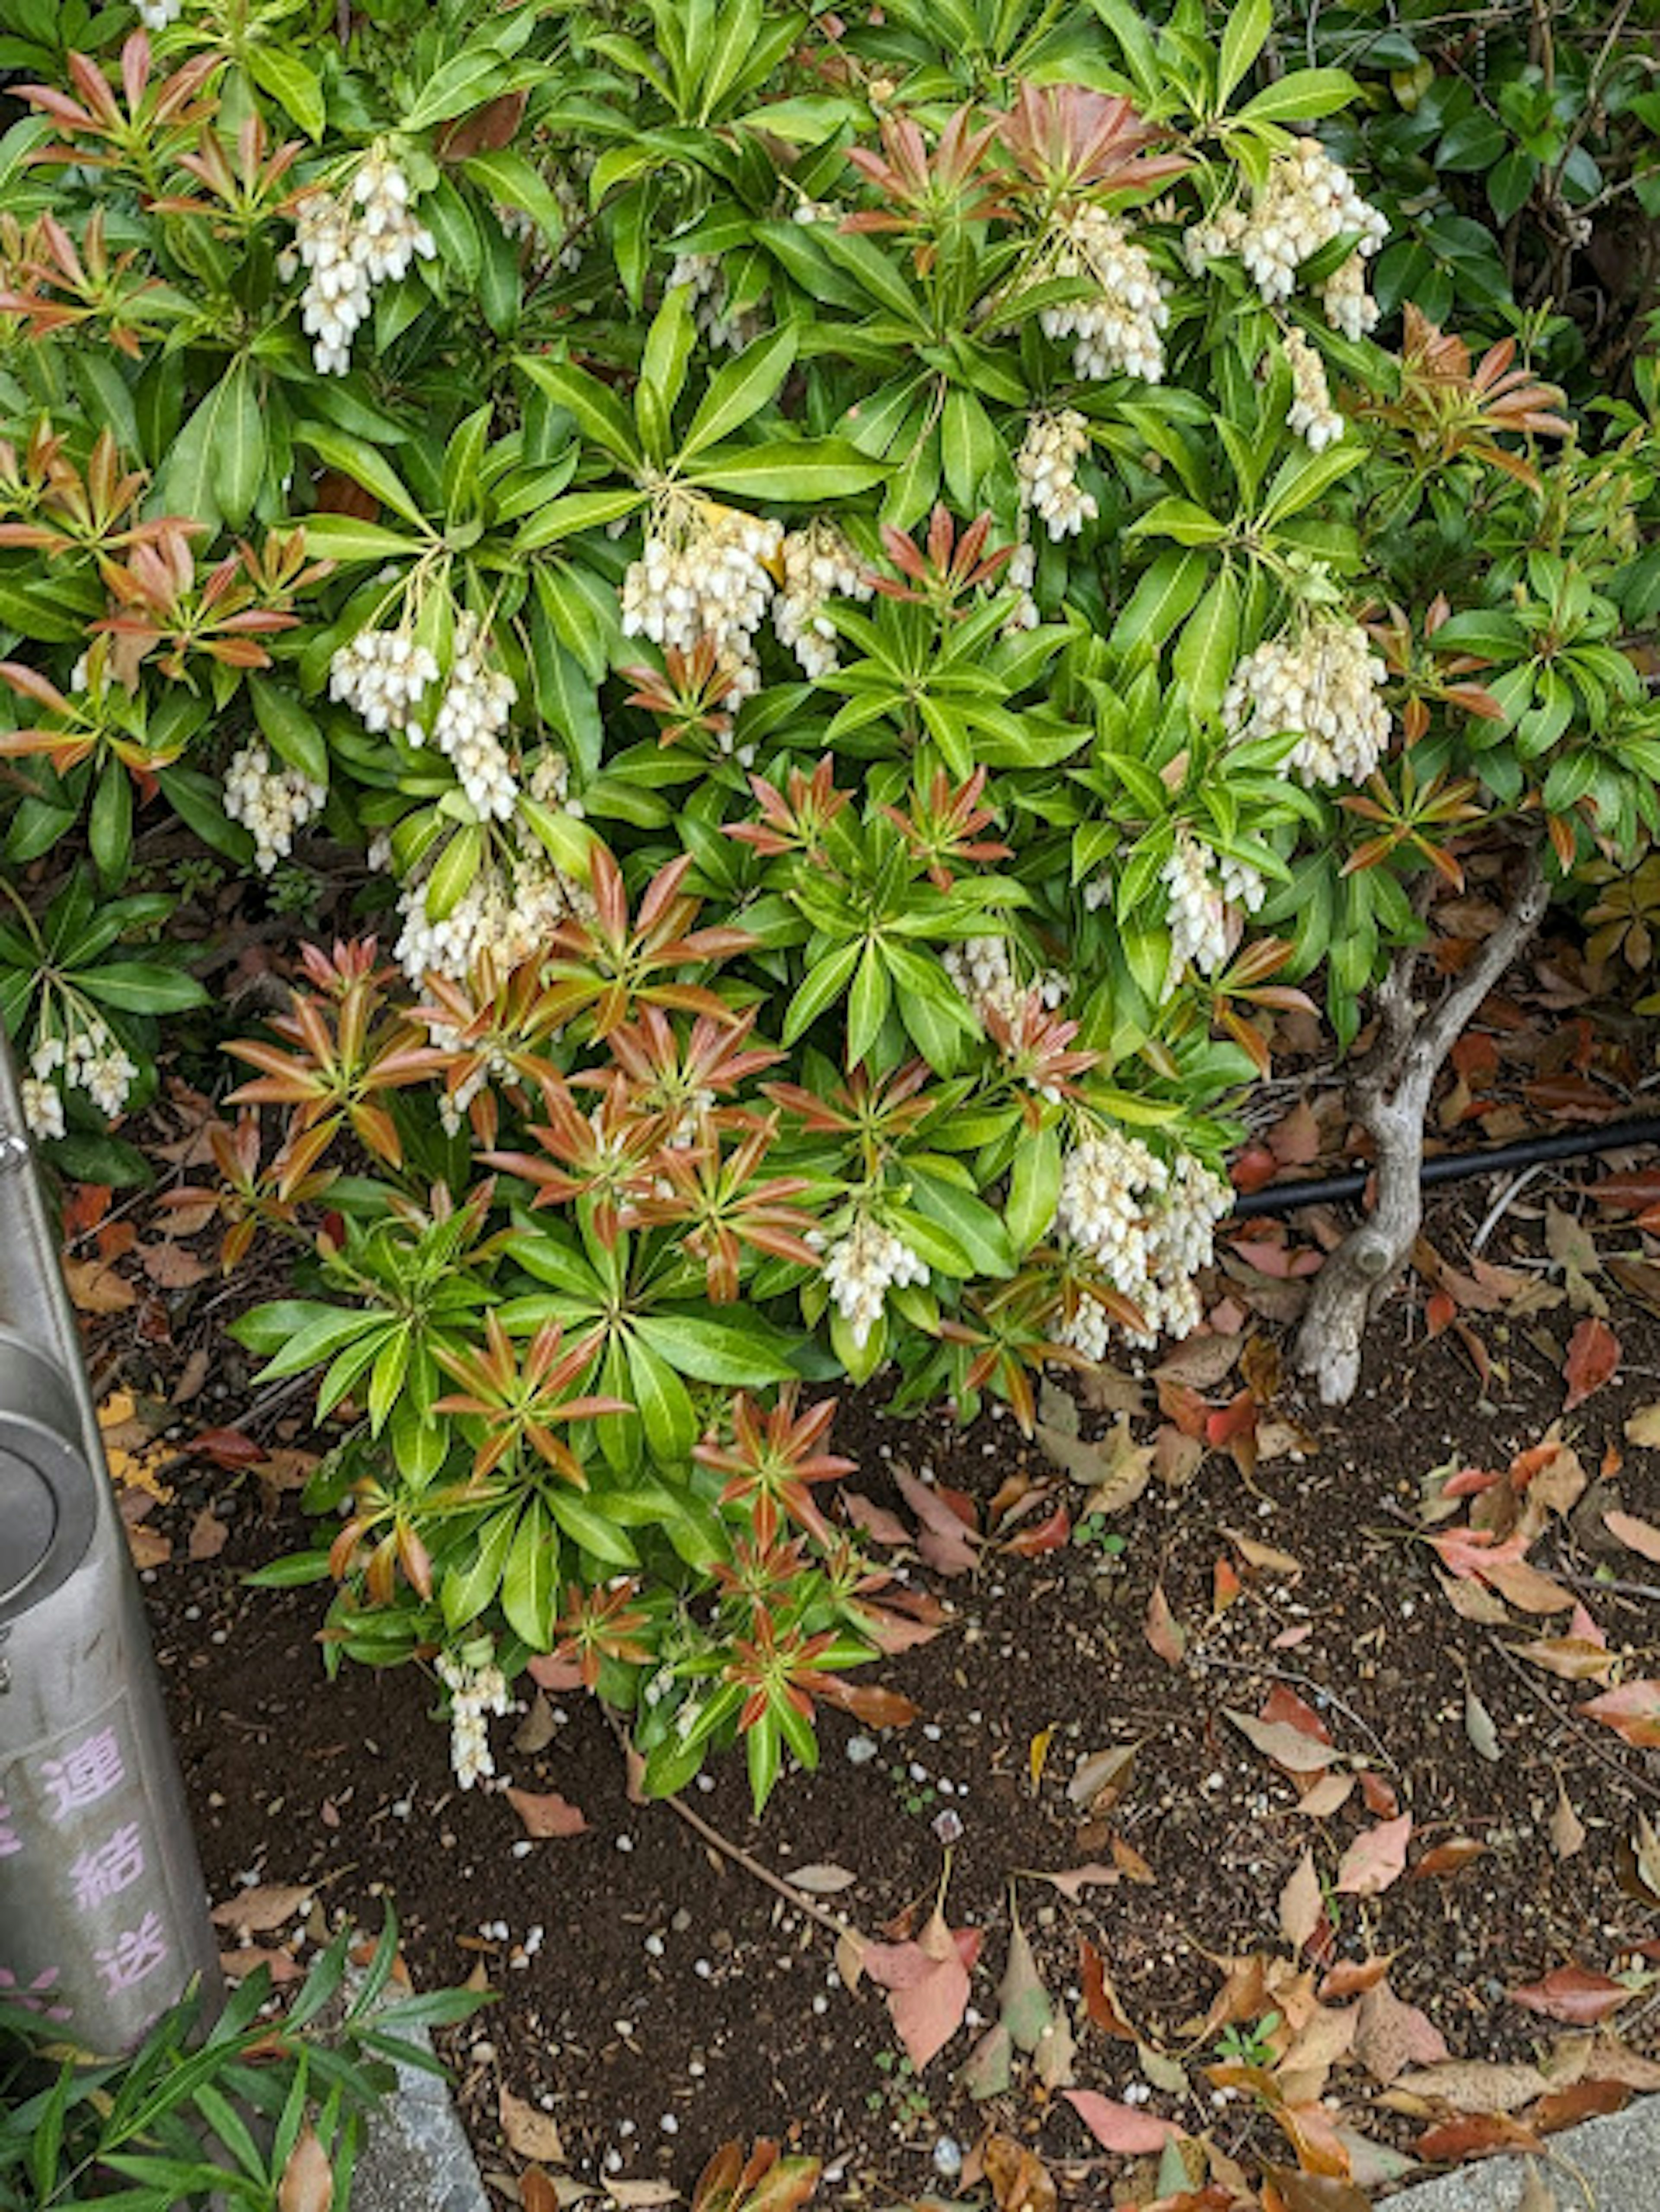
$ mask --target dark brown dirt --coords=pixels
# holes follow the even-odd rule
[[[1453,1613],[1409,1524],[1423,1474],[1446,1461],[1500,1468],[1561,1413],[1568,1307],[1480,1324],[1496,1364],[1487,1395],[1452,1334],[1426,1340],[1419,1285],[1389,1306],[1358,1404],[1331,1417],[1283,1392],[1273,1414],[1304,1424],[1310,1448],[1265,1463],[1250,1482],[1218,1451],[1179,1495],[1154,1486],[1117,1524],[1128,1541],[1117,1563],[1077,1544],[1031,1560],[989,1550],[978,1577],[945,1583],[913,1568],[952,1609],[946,1632],[879,1672],[920,1705],[922,1718],[861,1765],[847,1756],[854,1723],[827,1715],[820,1772],[787,1777],[758,1826],[735,1758],[690,1800],[720,1831],[776,1869],[830,1863],[858,1876],[832,1903],[870,1932],[931,1902],[943,1869],[939,1817],[957,1817],[949,1917],[988,1931],[975,2003],[994,2018],[1014,1875],[1111,1856],[1107,1826],[1081,1834],[1064,1789],[1082,1752],[1138,1742],[1133,1780],[1110,1826],[1149,1873],[1067,1902],[1039,1880],[1017,1883],[1050,1994],[1076,1998],[1080,1935],[1106,1954],[1122,2003],[1146,2041],[1177,2050],[1218,1987],[1218,1959],[1258,1948],[1283,1954],[1275,1899],[1309,1840],[1325,1875],[1369,1818],[1356,1796],[1323,1826],[1299,1813],[1293,1788],[1220,1717],[1228,1705],[1256,1712],[1278,1680],[1313,1703],[1344,1752],[1365,1755],[1415,1819],[1413,1856],[1456,1836],[1486,1845],[1464,1871],[1338,1903],[1337,1958],[1398,1953],[1391,1978],[1463,2057],[1527,2057],[1555,2032],[1506,1995],[1565,1960],[1616,1972],[1660,1923],[1620,1881],[1615,1851],[1660,1798],[1660,1761],[1575,1714],[1584,1692],[1511,1656],[1511,1638]],[[828,1935],[702,1842],[669,1807],[630,1805],[614,1739],[581,1695],[555,1700],[556,1735],[539,1755],[514,1754],[497,1723],[497,1761],[517,1785],[559,1790],[585,1810],[588,1834],[530,1845],[504,1798],[453,1790],[445,1731],[419,1677],[350,1668],[331,1686],[314,1643],[319,1594],[246,1591],[240,1572],[300,1540],[293,1504],[265,1519],[252,1485],[190,1478],[164,1518],[180,1535],[210,1496],[231,1523],[220,1558],[149,1577],[156,1637],[216,1898],[251,1880],[312,1884],[327,1906],[375,1923],[381,1897],[394,1898],[417,1984],[452,1984],[483,1966],[500,2002],[456,2039],[462,2101],[489,2172],[504,2171],[496,2109],[502,2087],[555,2112],[575,2174],[668,2175],[684,2188],[723,2138],[776,2133],[825,2159],[848,2207],[923,2193],[940,2137],[970,2145],[989,2118],[1064,2161],[1092,2149],[1079,2119],[1030,2085],[976,2109],[954,2084],[966,2033],[915,2083],[900,2066],[881,1993],[839,1986]],[[895,1423],[858,1398],[848,1403],[835,1442],[860,1463],[856,1486],[888,1505],[895,1455],[986,1501],[1012,1471],[1054,1472],[1009,1421]],[[1654,1455],[1620,1445],[1625,1418],[1660,1395],[1660,1321],[1614,1291],[1620,1373],[1564,1425],[1590,1474],[1620,1444],[1608,1501],[1660,1520]],[[1612,1645],[1639,1652],[1656,1643],[1655,1570],[1614,1547],[1584,1513],[1535,1547],[1534,1560],[1582,1586]],[[1294,1556],[1300,1576],[1260,1575],[1217,1617],[1212,1577],[1232,1528]],[[1160,2092],[1152,2105],[1195,2128],[1219,2119],[1231,2148],[1276,2154],[1269,2124],[1200,2085],[1186,2105]],[[1140,2070],[1134,2045],[1080,2032],[1078,2081],[1121,2096]],[[1142,1627],[1155,1581],[1189,1638],[1180,1669],[1154,1656]],[[1437,1206],[1432,1233],[1454,1260],[1488,1194],[1481,1184]],[[1537,1218],[1518,1206],[1496,1242],[1548,1281]],[[1589,1832],[1583,1851],[1559,1863],[1546,1838],[1560,1787]],[[1493,1717],[1499,1758],[1479,1757],[1465,1726],[1467,1686]],[[1342,2075],[1349,2119],[1386,2134],[1358,2075]],[[1593,1215],[1605,1249],[1634,1251],[1636,1234]],[[1054,1730],[1036,1788],[1032,1742]]]

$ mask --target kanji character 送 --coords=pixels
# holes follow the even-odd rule
[[[168,1953],[165,1932],[157,1914],[147,1912],[137,1929],[119,1932],[112,1946],[98,1948],[94,1955],[105,1978],[106,1993],[113,1996],[136,1985],[165,1961]]]

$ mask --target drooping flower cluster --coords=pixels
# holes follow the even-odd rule
[[[232,756],[223,777],[222,802],[226,816],[246,828],[255,841],[255,866],[261,874],[270,874],[279,860],[291,854],[295,834],[321,810],[327,799],[326,788],[293,767],[274,768],[266,746],[252,741]]]
[[[496,1768],[489,1738],[488,1716],[503,1716],[510,1711],[508,1687],[502,1669],[492,1662],[478,1667],[445,1653],[436,1662],[437,1672],[451,1694],[452,1765],[459,1787],[465,1790],[495,1775]]]
[[[67,1036],[46,1035],[39,1037],[31,1053],[29,1073],[21,1079],[21,1092],[25,1120],[32,1133],[43,1139],[61,1138],[65,1133],[64,1091],[79,1086],[106,1116],[112,1120],[122,1113],[138,1068],[106,1025],[94,1017]]]
[[[1032,415],[1016,460],[1022,507],[1031,507],[1045,525],[1053,541],[1079,533],[1085,521],[1096,520],[1099,508],[1094,495],[1079,487],[1076,467],[1091,444],[1088,420],[1074,409]]]
[[[1239,738],[1267,737],[1293,731],[1304,733],[1286,764],[1313,786],[1365,781],[1388,746],[1391,720],[1380,692],[1388,678],[1387,666],[1359,623],[1339,617],[1314,620],[1298,634],[1264,641],[1237,665],[1223,702],[1223,721]]]
[[[759,334],[759,321],[753,310],[735,313],[731,312],[729,290],[721,256],[713,253],[684,252],[676,256],[666,280],[667,289],[685,289],[690,293],[693,319],[697,329],[710,345],[738,350]]]
[[[754,657],[753,637],[768,610],[784,533],[781,524],[682,493],[665,500],[654,518],[640,557],[626,570],[621,594],[622,627],[626,636],[644,635],[659,645],[690,652],[702,636],[709,639],[721,656],[735,665],[733,696],[741,699],[759,687],[759,670]]]
[[[1274,156],[1267,181],[1248,210],[1231,206],[1189,228],[1184,243],[1187,259],[1196,275],[1210,259],[1237,253],[1267,303],[1276,304],[1291,297],[1300,267],[1341,234],[1357,234],[1356,247],[1322,288],[1323,307],[1332,325],[1356,339],[1376,325],[1378,310],[1365,291],[1364,259],[1375,253],[1389,236],[1386,219],[1360,196],[1348,172],[1313,137],[1303,137],[1289,152]]]
[[[1047,971],[1029,986],[1020,983],[1011,962],[1006,939],[992,935],[965,939],[946,946],[941,957],[952,982],[984,1024],[988,1013],[994,1013],[1006,1023],[1016,1023],[1030,998],[1052,1011],[1067,995],[1067,978],[1056,970]]]
[[[1114,1288],[1136,1307],[1146,1324],[1146,1334],[1130,1333],[1130,1341],[1150,1346],[1161,1333],[1185,1337],[1201,1316],[1192,1275],[1212,1257],[1214,1226],[1233,1203],[1231,1187],[1185,1152],[1168,1165],[1140,1140],[1110,1129],[1087,1138],[1067,1155],[1055,1222],[1061,1234],[1101,1267]],[[1085,1297],[1066,1328],[1067,1340],[1094,1358],[1103,1357],[1109,1321],[1101,1304]]]
[[[836,598],[868,601],[874,587],[851,544],[834,521],[818,516],[803,529],[786,533],[779,550],[783,578],[773,605],[774,629],[781,645],[791,647],[806,674],[815,680],[836,668],[836,627],[824,612],[824,602]]]
[[[453,652],[449,676],[433,727],[433,742],[452,762],[466,797],[481,817],[505,821],[514,814],[520,792],[502,738],[518,696],[516,687],[504,671],[489,664],[482,623],[468,610],[456,617]]]
[[[414,744],[424,743],[425,728],[414,714],[428,688],[437,682],[441,671],[431,650],[417,643],[407,632],[367,629],[335,651],[330,664],[330,698],[351,707],[372,734],[395,732],[407,734]]]
[[[294,204],[295,234],[293,249],[278,258],[279,273],[286,279],[301,265],[308,272],[301,302],[303,327],[313,340],[313,362],[319,374],[347,374],[356,332],[370,314],[375,287],[403,277],[416,258],[431,259],[436,253],[435,240],[414,212],[409,180],[398,165],[376,149],[363,157],[345,189],[337,194],[320,187],[306,191]]]
[[[1039,627],[1042,617],[1031,590],[1036,577],[1037,555],[1035,547],[1025,538],[1016,544],[1004,571],[1002,580],[1005,589],[1015,594],[1015,604],[1002,626],[1002,635],[1012,637]]]
[[[1177,830],[1175,846],[1160,874],[1168,892],[1171,946],[1166,990],[1167,996],[1189,961],[1205,975],[1213,974],[1227,960],[1232,936],[1231,908],[1240,907],[1254,914],[1263,902],[1267,890],[1260,873],[1249,864],[1228,856],[1216,856],[1184,826]]]
[[[183,0],[134,0],[135,9],[145,28],[155,34],[165,31],[181,12]]]
[[[576,883],[556,868],[528,828],[515,819],[511,827],[513,847],[510,861],[490,859],[482,864],[460,898],[441,919],[428,913],[427,890],[438,848],[408,878],[398,900],[402,925],[393,955],[410,981],[419,985],[430,972],[459,981],[469,976],[482,953],[489,952],[500,972],[519,966],[544,944],[551,930],[575,911],[582,911],[587,895]],[[529,793],[544,805],[580,815],[580,804],[566,797],[569,769],[562,756],[544,752],[528,778]],[[447,1101],[456,1117],[467,1101]]]
[[[848,1325],[854,1345],[862,1350],[881,1316],[888,1287],[927,1284],[929,1268],[897,1233],[861,1212],[849,1232],[826,1252],[822,1266],[834,1303]]]
[[[1285,336],[1285,349],[1292,375],[1293,398],[1287,416],[1288,426],[1294,434],[1302,436],[1312,452],[1318,453],[1344,435],[1345,418],[1333,406],[1323,358],[1300,330],[1289,330]]]
[[[1049,262],[1049,273],[1058,276],[1086,278],[1098,288],[1094,296],[1043,309],[1038,319],[1044,333],[1054,339],[1074,338],[1073,367],[1079,376],[1098,380],[1125,374],[1156,384],[1164,379],[1164,361],[1162,333],[1168,322],[1167,289],[1146,249],[1133,240],[1124,225],[1096,204],[1079,201],[1058,220],[1056,240]]]

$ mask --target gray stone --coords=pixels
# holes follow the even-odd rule
[[[472,2153],[453,2104],[445,2077],[400,2063],[396,2089],[372,2118],[353,2179],[351,2197],[355,2212],[490,2212]],[[398,2027],[399,2038],[431,2050],[426,2030]]]
[[[1535,2164],[1549,2194],[1542,2200],[1562,2212],[1660,2212],[1660,2094],[1641,2099],[1620,2113],[1590,2121],[1551,2137],[1547,2159],[1507,2156],[1479,2160],[1441,2178],[1407,2188],[1387,2198],[1388,2212],[1517,2212],[1523,2203],[1528,2166]]]

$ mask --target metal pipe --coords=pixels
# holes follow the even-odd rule
[[[216,1951],[197,1851],[148,1639],[140,1592],[114,1496],[42,1192],[36,1177],[9,1051],[0,1035],[0,1999],[36,2014],[100,2055],[129,2050],[198,1977],[212,2003],[219,1992]]]
[[[1420,1182],[1424,1187],[1630,1147],[1660,1145],[1660,1116],[1650,1116],[1589,1130],[1522,1139],[1495,1146],[1435,1157],[1422,1163]],[[1362,1197],[1374,1171],[1371,1168],[1323,1178],[1274,1183],[1237,1197],[1231,1218],[1286,1213],[1310,1205],[1346,1202]]]

